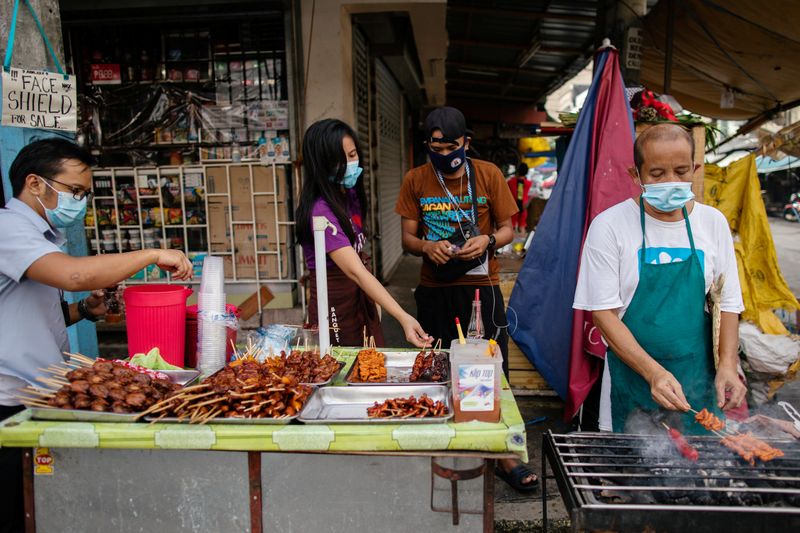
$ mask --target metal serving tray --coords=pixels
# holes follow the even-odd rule
[[[217,417],[211,419],[205,424],[238,425],[285,425],[298,418],[299,414],[283,418],[254,418],[232,417],[231,418]],[[189,424],[189,418],[180,419],[176,417],[169,417],[159,418],[156,416],[145,416],[144,420],[150,422],[159,422],[174,423]],[[309,404],[318,392],[317,387],[312,387],[312,391],[303,408]]]
[[[37,407],[30,407],[32,420],[63,421],[98,422],[126,423],[136,422],[140,413],[120,413],[106,412],[78,409],[69,409]],[[200,372],[195,370],[168,371],[158,371],[168,375],[172,382],[182,386],[185,386],[198,378]]]
[[[103,422],[125,423],[136,422],[137,413],[129,413],[123,414],[119,413],[72,409],[70,410],[57,408],[30,407],[32,419],[40,420],[59,421]]]
[[[413,364],[419,352],[382,352],[385,357],[385,362],[387,373],[386,382],[363,382],[355,380],[355,371],[358,361],[357,356],[344,381],[349,385],[356,386],[374,386],[421,385],[445,385],[450,383],[449,368],[447,364],[444,380],[439,382],[423,381],[410,382],[409,379],[413,369]]]
[[[172,382],[182,386],[186,386],[195,381],[200,375],[200,370],[187,369],[185,370],[160,370],[158,371],[168,376]]]
[[[340,373],[345,364],[344,362],[340,361],[338,363],[338,370],[334,372],[334,374],[327,380],[323,382],[315,383],[301,383],[301,384],[314,387],[323,387],[329,385]]]
[[[396,385],[379,387],[330,387],[317,390],[301,411],[298,419],[305,424],[325,424],[340,423],[357,424],[444,423],[454,416],[448,387],[443,385]],[[424,394],[436,401],[444,401],[449,413],[444,417],[406,418],[368,418],[367,409],[376,402],[381,403],[388,399],[413,396],[418,398]]]

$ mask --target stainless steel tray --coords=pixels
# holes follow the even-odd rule
[[[61,421],[100,422],[125,423],[135,422],[139,413],[125,413],[101,412],[89,410],[77,409],[70,409],[35,407],[30,407],[32,419],[38,420]],[[198,370],[168,370],[164,371],[158,371],[167,375],[172,382],[184,386],[196,380],[200,373]]]
[[[130,413],[124,414],[109,412],[97,412],[99,411],[54,408],[30,407],[32,419],[38,420],[61,421],[102,422],[126,423],[135,422],[138,415],[137,413]]]
[[[348,385],[357,386],[380,386],[415,385],[445,385],[450,383],[449,366],[446,370],[446,374],[443,381],[438,382],[422,381],[410,382],[409,380],[413,367],[414,362],[419,352],[382,352],[385,356],[385,360],[387,372],[387,377],[385,382],[364,382],[353,380],[358,360],[358,356],[346,376],[345,381]]]
[[[329,385],[340,373],[345,364],[343,361],[339,361],[338,365],[339,367],[337,371],[327,380],[323,382],[315,383],[300,383],[308,386],[317,387],[323,387]]]
[[[301,411],[298,419],[305,424],[332,424],[337,423],[360,424],[393,424],[404,423],[420,424],[445,422],[453,417],[453,410],[448,387],[443,385],[394,385],[379,387],[329,387],[317,390]],[[368,418],[367,409],[376,402],[381,403],[388,399],[413,396],[420,398],[424,393],[434,401],[444,401],[449,413],[442,417],[410,418]]]
[[[158,371],[168,376],[172,382],[182,386],[186,386],[196,380],[200,375],[200,370],[187,369],[185,370],[160,370]]]
[[[232,417],[231,418],[217,417],[209,420],[206,424],[239,425],[285,425],[298,418],[299,414],[283,418],[254,418]],[[144,420],[150,422],[159,422],[189,424],[189,418],[180,419],[176,417],[165,417],[160,419],[156,416],[145,416]],[[303,408],[308,405],[317,394],[319,389],[312,387],[312,391]]]

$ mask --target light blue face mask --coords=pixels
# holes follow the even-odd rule
[[[359,165],[359,159],[354,161],[348,161],[346,168],[345,173],[340,183],[344,188],[349,189],[353,188],[356,184],[358,179],[364,170]],[[335,183],[335,178],[331,176],[330,180]]]
[[[641,197],[654,208],[660,211],[668,213],[682,208],[691,200],[695,197],[691,189],[692,182],[668,182],[664,183],[643,185],[644,191]]]
[[[75,199],[72,193],[58,191],[44,179],[41,181],[58,194],[57,206],[53,209],[47,208],[37,196],[37,199],[44,209],[46,217],[52,226],[59,228],[64,228],[72,225],[85,218],[87,203],[87,197],[80,200]]]

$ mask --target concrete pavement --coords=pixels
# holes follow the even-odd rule
[[[800,297],[800,223],[787,221],[781,218],[774,217],[770,217],[769,222],[778,258],[779,265],[783,275],[792,291],[796,296]]]

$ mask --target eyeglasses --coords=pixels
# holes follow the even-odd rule
[[[92,195],[92,191],[88,190],[61,182],[51,178],[44,178],[46,184],[48,180],[58,184],[69,189],[69,192],[71,192],[74,199],[80,201],[85,198],[90,199]],[[56,190],[53,186],[49,186],[55,190]]]

